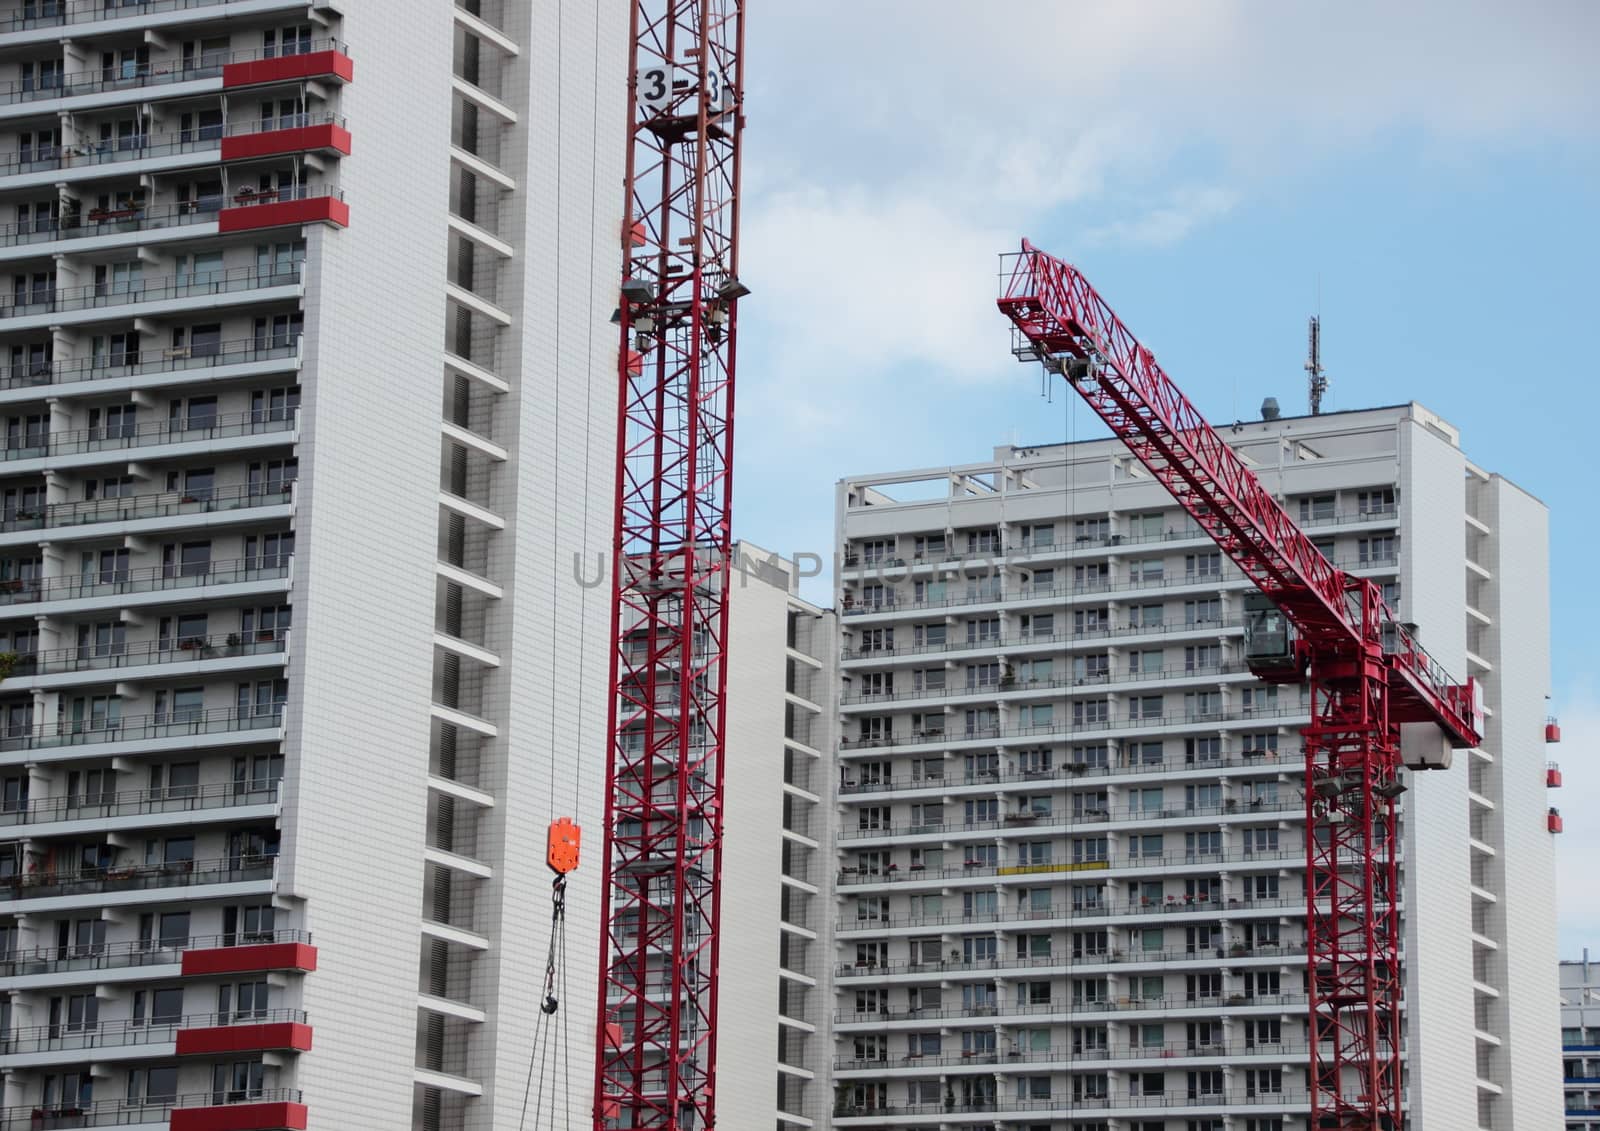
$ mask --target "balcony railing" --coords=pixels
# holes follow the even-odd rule
[[[936,980],[956,974],[1008,971],[1037,972],[1049,970],[1067,970],[1096,965],[1136,965],[1148,963],[1197,962],[1213,963],[1227,959],[1270,958],[1305,955],[1305,942],[1283,944],[1186,948],[1170,948],[1153,951],[1142,950],[1136,944],[1127,950],[1112,949],[1066,955],[1019,958],[1005,958],[924,962],[839,964],[835,971],[839,978],[877,978],[892,975],[923,975]]]
[[[836,1118],[876,1118],[886,1116],[917,1116],[937,1118],[954,1114],[1024,1113],[1058,1112],[1062,1115],[1088,1110],[1111,1110],[1127,1108],[1141,1110],[1192,1107],[1212,1108],[1239,1105],[1286,1107],[1303,1106],[1310,1102],[1305,1092],[1250,1092],[1235,1088],[1231,1091],[1171,1092],[1113,1097],[1104,1095],[1065,1095],[1027,1099],[1003,1098],[946,1104],[893,1104],[864,1107],[837,1105],[834,1112]]]
[[[125,352],[66,361],[38,361],[0,367],[0,389],[40,386],[132,377],[198,368],[207,368],[297,357],[299,350],[300,333],[260,335],[255,338],[139,352]]]
[[[1027,925],[1045,921],[1087,920],[1099,922],[1109,918],[1163,916],[1172,913],[1199,913],[1215,918],[1224,907],[1229,914],[1251,910],[1273,910],[1285,914],[1303,915],[1306,905],[1305,897],[1296,895],[1292,897],[1260,898],[1229,897],[1225,900],[1191,901],[1176,900],[1165,904],[1116,904],[1106,901],[1075,906],[1057,905],[1047,909],[1004,907],[991,912],[968,914],[962,912],[882,915],[875,918],[835,920],[836,931],[841,933],[867,931],[876,933],[886,929],[912,927],[940,927],[981,929],[990,934],[997,927],[1004,929],[1008,924]]]
[[[1249,669],[1243,662],[1230,661],[1223,663],[1164,668],[1153,671],[1105,670],[1077,676],[1063,676],[1044,679],[999,679],[978,685],[952,685],[944,687],[879,693],[864,692],[841,696],[840,703],[845,706],[864,705],[870,706],[903,701],[951,697],[992,699],[998,696],[1026,692],[1043,692],[1083,687],[1107,687],[1120,684],[1176,680],[1214,680],[1219,676],[1248,673]]]
[[[95,1102],[80,1106],[62,1104],[0,1108],[0,1131],[51,1131],[55,1129],[100,1127],[164,1123],[170,1120],[174,1108],[191,1108],[246,1104],[301,1103],[302,1093],[292,1089],[244,1089],[235,1091],[216,1091],[165,1097],[150,1096],[142,1100],[112,1100]]]
[[[144,280],[107,282],[67,288],[27,288],[10,294],[0,293],[0,317],[13,317],[115,307],[150,302],[244,292],[262,289],[298,285],[303,277],[300,265],[296,263],[286,267],[275,266],[265,269],[249,266]]]
[[[193,709],[177,709],[162,713],[116,719],[99,719],[76,722],[68,721],[34,728],[8,727],[0,737],[0,751],[32,750],[111,742],[126,742],[279,728],[282,723],[282,703],[266,707]]]
[[[847,780],[838,787],[840,796],[872,794],[905,790],[935,789],[940,790],[976,786],[1050,782],[1069,778],[1151,774],[1164,775],[1176,773],[1292,764],[1296,770],[1302,768],[1300,748],[1287,746],[1281,749],[1230,751],[1192,758],[1137,761],[1124,758],[1097,765],[1079,762],[1065,763],[1046,768],[1014,771],[980,770],[942,776],[925,774],[901,778],[891,777],[862,781]]]
[[[34,799],[21,804],[7,803],[0,807],[0,826],[31,825],[69,820],[190,812],[276,803],[279,795],[279,782],[274,780],[210,783],[203,786],[179,786]]]
[[[18,1028],[7,1034],[0,1034],[0,1056],[63,1050],[94,1050],[174,1042],[178,1029],[208,1028],[275,1023],[306,1023],[306,1012],[298,1009],[275,1008],[271,1009],[245,1009],[227,1013],[89,1023],[66,1023]]]
[[[8,508],[0,512],[0,532],[31,530],[60,529],[93,524],[188,515],[201,515],[255,508],[286,505],[292,501],[293,484],[279,487],[244,485],[188,493],[179,491],[49,504],[41,509]],[[271,418],[286,419],[284,412],[251,413],[264,424]]]
[[[273,931],[257,931],[179,939],[151,939],[120,942],[80,943],[0,953],[0,977],[14,977],[66,972],[102,970],[178,964],[185,950],[202,950],[284,943],[312,944],[311,933],[293,928]]]
[[[867,1058],[835,1057],[834,1067],[841,1071],[880,1071],[890,1069],[919,1069],[980,1064],[1017,1067],[1035,1071],[1035,1065],[1063,1062],[1160,1059],[1232,1059],[1265,1056],[1303,1057],[1310,1053],[1307,1043],[1236,1041],[1230,1044],[1219,1042],[1213,1043],[1166,1042],[1158,1045],[1134,1045],[1062,1047],[1047,1049],[960,1051]]]
[[[213,195],[166,205],[151,207],[130,204],[124,207],[90,209],[87,213],[0,226],[0,248],[137,232],[146,232],[201,223],[215,222],[217,213],[226,203],[225,198]]]
[[[222,859],[78,869],[71,871],[38,872],[0,879],[0,900],[21,900],[269,880],[274,876],[276,855],[241,855]]]
[[[992,652],[999,649],[1035,645],[1067,645],[1127,636],[1152,636],[1185,633],[1220,635],[1243,627],[1242,618],[1233,617],[1191,622],[1115,626],[1105,625],[1061,632],[1006,635],[997,634],[969,639],[949,639],[935,643],[899,645],[868,645],[842,649],[841,658],[846,661],[885,657],[973,651]]]
[[[1018,865],[969,863],[925,868],[920,871],[901,870],[892,866],[881,872],[862,873],[851,869],[842,869],[837,881],[840,886],[872,884],[915,883],[953,878],[997,877],[1027,877],[1108,870],[1206,868],[1224,864],[1246,864],[1304,859],[1304,848],[1258,851],[1212,852],[1198,850],[1116,857],[1109,855],[1103,858]]]
[[[192,663],[200,660],[281,653],[287,648],[287,630],[272,629],[243,634],[236,633],[182,637],[167,641],[150,641],[133,644],[91,644],[70,648],[18,654],[6,678],[111,670],[171,663]]]
[[[88,575],[53,578],[0,579],[0,606],[110,595],[121,595],[278,579],[288,577],[290,558],[281,556],[275,559],[237,559],[197,564],[92,570]]]
[[[222,76],[225,65],[279,57],[279,53],[257,50],[205,51],[196,59],[178,59],[129,67],[115,66],[74,76],[59,77],[53,82],[11,82],[0,84],[0,105],[84,95],[113,91],[141,89]],[[335,51],[348,56],[348,46],[335,39],[313,40],[308,53]],[[0,31],[5,28],[4,22],[0,20]]]
[[[876,736],[840,739],[840,750],[855,750],[906,745],[988,742],[1000,739],[1078,735],[1090,732],[1129,729],[1149,729],[1168,726],[1208,726],[1287,718],[1306,715],[1308,707],[1289,706],[1272,709],[1254,709],[1225,712],[1176,712],[1172,714],[1118,719],[1109,718],[1069,722],[1065,720],[1042,724],[1010,727],[991,726],[975,727],[966,731],[907,731]]]
[[[1264,798],[1257,800],[1232,799],[1216,805],[1185,805],[1177,803],[1152,809],[1135,806],[1089,809],[1080,812],[1044,813],[1014,813],[991,819],[885,823],[872,827],[842,829],[839,840],[874,839],[893,839],[923,835],[949,836],[954,834],[1012,830],[1032,836],[1066,830],[1079,825],[1126,821],[1146,822],[1197,817],[1241,817],[1246,819],[1304,813],[1303,800],[1292,798],[1270,800]],[[985,843],[992,842],[993,837],[985,837]]]
[[[836,1011],[834,1022],[850,1024],[871,1024],[884,1021],[967,1020],[992,1025],[995,1019],[1014,1016],[1024,1018],[1046,1014],[1075,1012],[1094,1013],[1127,1011],[1218,1010],[1230,1007],[1264,1007],[1275,1008],[1304,1006],[1308,1000],[1305,994],[1271,995],[1216,994],[1191,996],[1111,997],[1077,1000],[1055,999],[1043,1002],[1007,1003],[934,1009],[887,1009],[877,1012]]]

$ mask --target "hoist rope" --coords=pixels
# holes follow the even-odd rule
[[[557,875],[552,886],[552,922],[544,976],[544,990],[536,1023],[518,1126],[519,1131],[527,1126],[530,1097],[533,1101],[533,1128],[537,1131],[543,1118],[546,1080],[550,1080],[552,1105],[555,1099],[555,1076],[561,1074],[562,1060],[566,1061],[565,1085],[566,1109],[563,1122],[570,1129],[571,1109],[569,1033],[566,1015],[562,1017],[560,1047],[552,1058],[550,1041],[545,1040],[547,1027],[553,1036],[555,1025],[549,1020],[560,1011],[560,1004],[567,994],[566,970],[565,917],[566,875]],[[560,997],[556,992],[558,979],[560,983]],[[537,1066],[537,1092],[534,1087]]]

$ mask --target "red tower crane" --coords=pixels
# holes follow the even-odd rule
[[[1013,351],[1021,361],[1037,360],[1059,372],[1262,594],[1247,606],[1244,649],[1252,673],[1271,682],[1309,682],[1312,721],[1304,730],[1311,1128],[1403,1131],[1403,1096],[1397,799],[1403,790],[1399,768],[1448,768],[1450,749],[1478,745],[1483,715],[1473,680],[1455,685],[1417,642],[1415,628],[1398,622],[1375,583],[1340,570],[1306,537],[1236,453],[1222,440],[1076,268],[1023,242],[1021,251],[1003,257],[999,308],[1014,324]]]
[[[609,732],[594,1128],[631,1131],[687,1131],[714,1126],[724,700],[737,299],[747,292],[737,278],[744,0],[635,0],[632,7],[620,352]]]

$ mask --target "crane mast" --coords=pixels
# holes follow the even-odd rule
[[[737,275],[744,0],[638,0],[632,5],[626,203],[622,248],[616,493],[603,903],[593,1125],[597,1131],[686,1131],[714,1126],[727,610],[737,300],[746,292]]]
[[[1450,748],[1478,745],[1483,719],[1475,684],[1455,685],[1387,606],[1376,583],[1338,570],[1296,525],[1235,451],[1221,439],[1077,269],[1023,242],[1021,252],[1002,257],[1000,308],[1014,323],[1014,355],[1058,371],[1261,593],[1246,615],[1245,650],[1251,671],[1270,682],[1309,683],[1311,724],[1304,729],[1311,1128],[1403,1131],[1403,1093],[1397,800],[1404,789],[1400,769],[1448,767]]]

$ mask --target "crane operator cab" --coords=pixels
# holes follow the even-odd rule
[[[1287,618],[1272,600],[1259,592],[1252,592],[1245,597],[1244,626],[1244,646],[1246,663],[1253,675],[1269,681],[1297,681],[1302,677],[1305,665],[1297,647],[1297,638]]]

